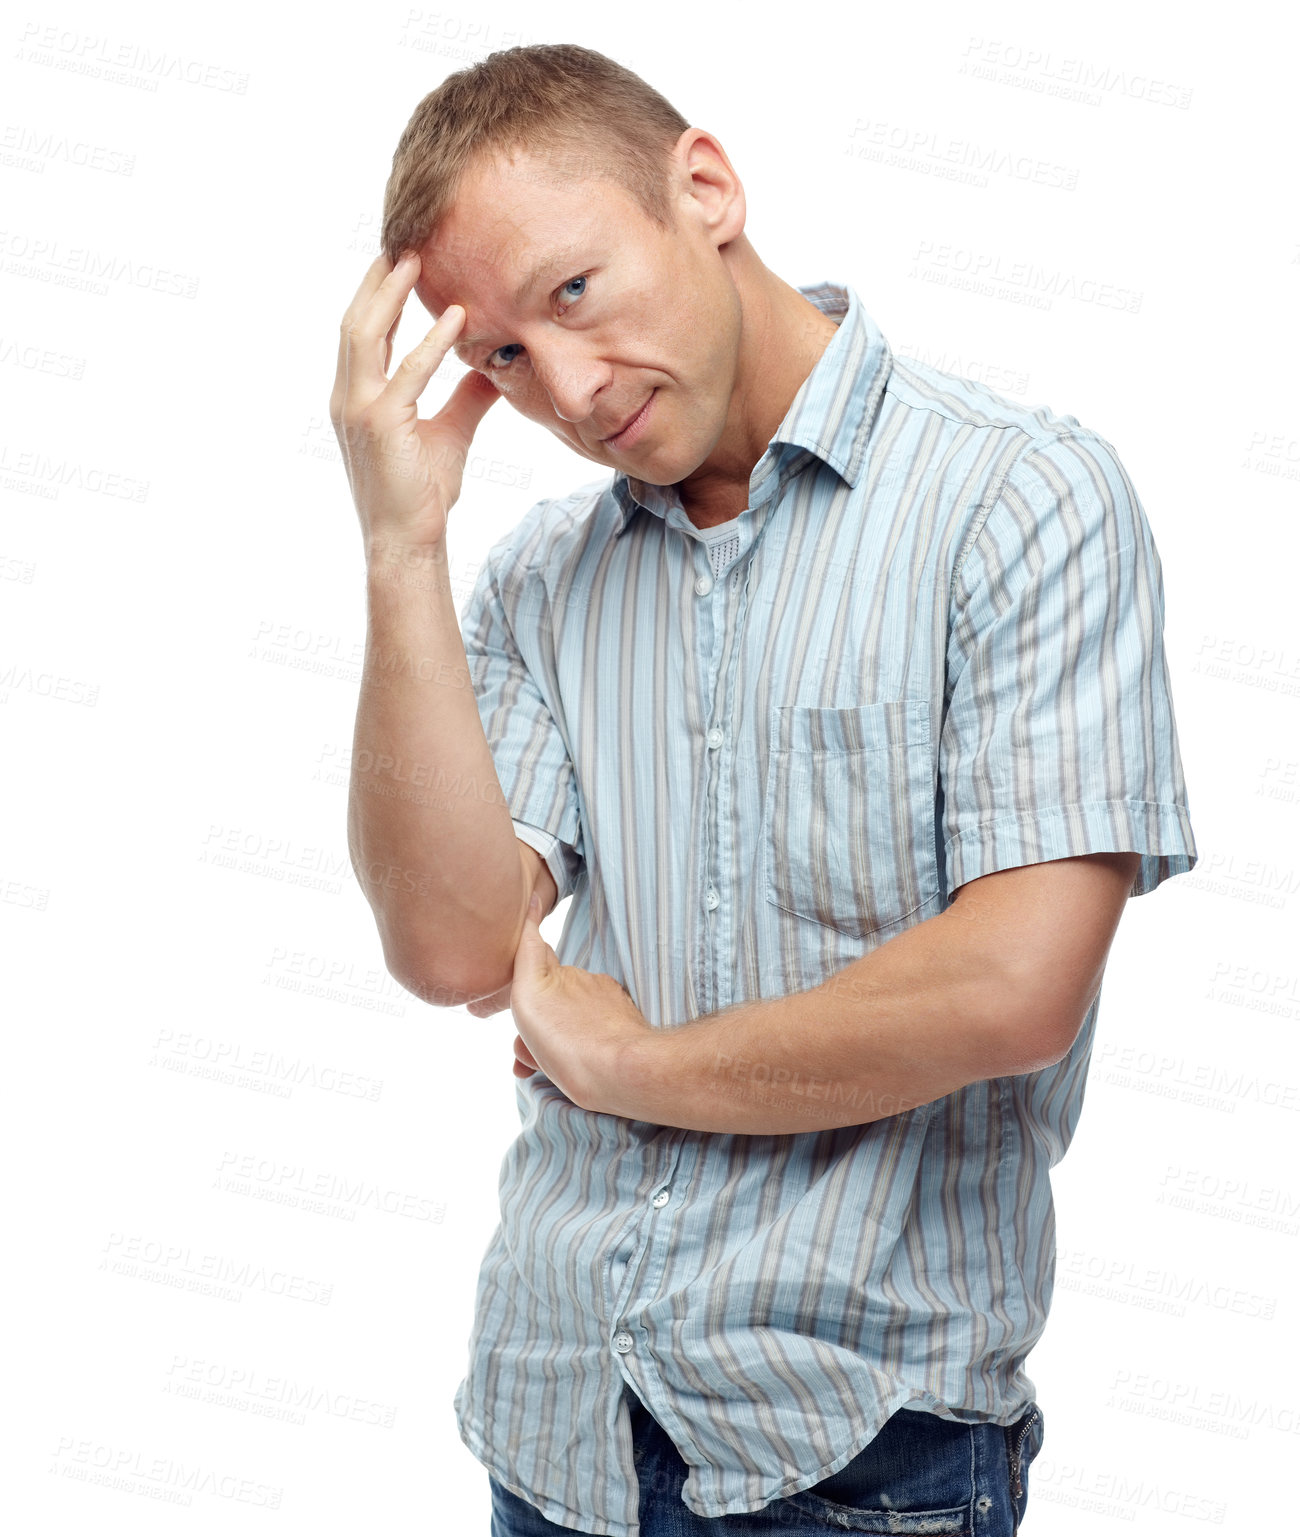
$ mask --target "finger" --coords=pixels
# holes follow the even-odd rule
[[[402,359],[383,391],[386,403],[396,410],[406,410],[413,406],[463,329],[466,313],[460,305],[449,305],[415,348]]]
[[[335,386],[335,396],[339,404],[343,402],[348,370],[349,333],[365,313],[371,301],[383,283],[395,269],[382,252],[371,264],[342,318],[340,326],[340,337]]]
[[[434,419],[441,426],[449,427],[460,435],[467,450],[475,432],[484,415],[501,396],[490,380],[476,371],[471,371],[459,380],[447,400]]]
[[[517,979],[526,974],[533,977],[548,974],[554,963],[554,952],[540,931],[541,904],[535,891],[531,896],[517,945],[514,975]]]
[[[400,323],[400,313],[386,334],[384,341],[384,354],[382,364],[383,373],[387,378],[391,366],[393,346]]]
[[[539,1070],[539,1065],[527,1045],[520,1036],[516,1035],[514,1042],[514,1050],[516,1061],[522,1064],[530,1071]]]
[[[369,404],[384,388],[388,378],[383,367],[384,341],[394,327],[420,271],[419,257],[410,253],[391,268],[383,255],[375,260],[341,322],[338,363],[334,397],[344,414],[349,415]]]
[[[540,922],[541,906],[538,894],[535,890],[531,894],[525,911],[519,944],[526,942],[531,943],[540,938]]]
[[[362,279],[344,316],[345,322],[361,315],[384,281],[400,262],[396,264],[390,263],[385,253],[380,253],[372,262]]]

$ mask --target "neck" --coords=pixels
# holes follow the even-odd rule
[[[697,527],[710,527],[735,517],[747,508],[750,476],[788,410],[796,393],[813,369],[836,330],[836,324],[794,288],[768,270],[750,250],[748,258],[738,257],[733,273],[741,304],[742,321],[736,380],[724,429],[708,460],[677,485],[686,514]]]

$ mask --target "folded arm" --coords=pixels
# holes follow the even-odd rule
[[[1056,1063],[1068,1052],[1100,987],[1107,956],[1140,862],[1137,852],[1092,854],[1008,869],[974,879],[959,889],[947,910],[903,932],[806,992],[737,1006],[670,1029],[645,1030],[620,1045],[617,1060],[594,1064],[585,1107],[670,1126],[706,1131],[757,1134],[801,1132],[868,1122],[934,1101],[973,1082],[1034,1071]]]

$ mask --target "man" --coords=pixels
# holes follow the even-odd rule
[[[791,1524],[874,1532],[1015,1532],[1044,1421],[1022,1366],[1047,1317],[1055,1253],[1049,1170],[1070,1143],[1080,1109],[1104,963],[1125,902],[1195,862],[1163,649],[1161,565],[1139,500],[1109,444],[1079,423],[895,356],[849,287],[792,288],[764,266],[744,236],[744,191],[720,144],[619,65],[576,46],[541,46],[498,53],[445,81],[418,106],[393,158],[380,256],[344,317],[333,410],[368,553],[369,640],[355,739],[349,842],[394,974],[431,1003],[513,1013],[521,1131],[501,1165],[501,1221],[483,1260],[468,1372],[455,1397],[461,1437],[490,1472],[495,1537],[573,1530],[618,1537],[783,1531]],[[447,523],[475,427],[498,394],[612,475],[534,507],[490,551],[458,622],[447,576]],[[412,288],[437,323],[389,379],[393,333]],[[418,419],[418,395],[450,348],[471,368],[433,420]],[[536,924],[572,896],[556,952]]]

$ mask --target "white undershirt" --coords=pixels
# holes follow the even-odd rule
[[[725,568],[738,553],[740,546],[740,535],[734,532],[709,542],[710,555],[715,579],[719,578]]]

